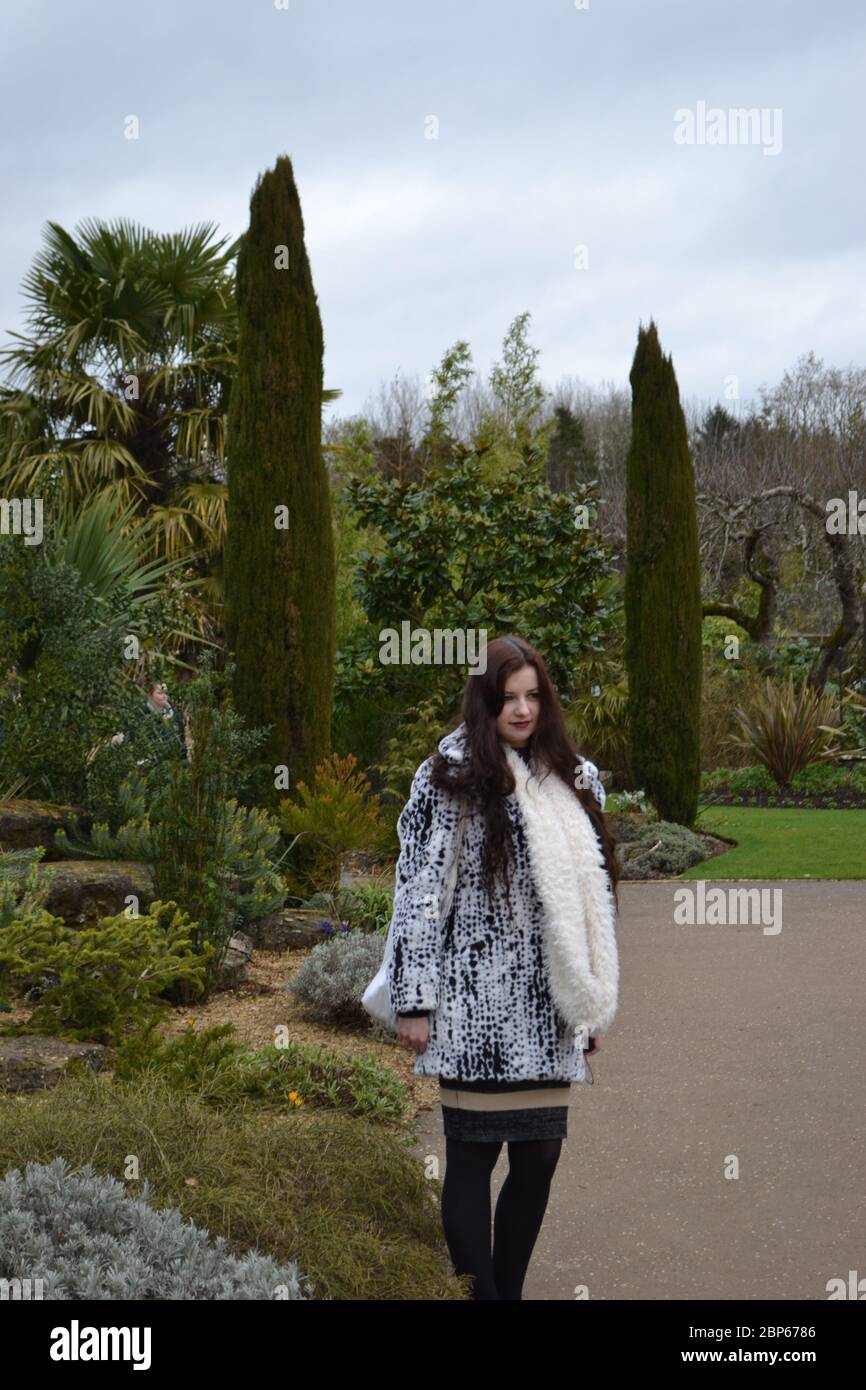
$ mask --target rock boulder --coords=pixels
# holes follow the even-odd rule
[[[46,850],[45,858],[49,860],[57,858],[58,854],[54,847],[54,837],[57,829],[62,827],[71,833],[73,821],[77,820],[80,831],[88,832],[91,827],[93,818],[79,808],[58,805],[48,802],[17,798],[0,801],[0,851],[27,849],[42,845]]]
[[[297,908],[293,909],[281,909],[264,917],[247,923],[245,929],[255,947],[264,950],[281,950],[307,947],[325,939],[325,934],[321,931],[320,924],[327,914],[324,910]]]
[[[103,1045],[91,1042],[70,1042],[52,1037],[27,1034],[16,1037],[0,1037],[0,1090],[16,1092],[31,1092],[56,1085],[62,1079],[68,1062],[73,1058],[78,1058],[92,1070],[99,1070],[103,1065],[106,1049]]]
[[[45,910],[65,921],[69,926],[87,927],[96,925],[101,917],[117,915],[128,907],[130,897],[137,897],[137,911],[144,914],[156,896],[151,873],[146,865],[132,861],[94,860],[64,860],[42,866],[49,887]]]
[[[253,945],[249,937],[240,931],[232,935],[227,944],[220,969],[220,983],[222,988],[232,988],[241,983],[247,976],[253,953]]]

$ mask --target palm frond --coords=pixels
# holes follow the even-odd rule
[[[196,482],[188,484],[178,492],[178,501],[187,508],[207,534],[209,541],[217,548],[221,548],[225,541],[227,521],[228,488],[226,484],[213,482]]]
[[[135,525],[135,508],[117,512],[109,497],[101,493],[84,508],[78,511],[68,502],[57,518],[54,535],[58,548],[51,554],[76,568],[82,579],[100,597],[108,600],[121,589],[126,590],[135,606],[146,606],[154,601],[165,579],[179,572],[180,564],[176,561],[145,559],[141,545],[142,533]]]
[[[57,401],[71,413],[83,404],[85,408],[81,414],[86,422],[100,433],[107,433],[112,430],[122,435],[131,434],[136,422],[136,412],[126,399],[115,391],[106,388],[103,383],[87,375],[73,377],[66,375],[55,387]]]
[[[185,560],[188,564],[191,554],[197,551],[197,539],[194,532],[193,526],[198,524],[197,518],[185,507],[173,505],[160,505],[150,507],[147,517],[148,527],[156,550],[159,555],[174,560]]]

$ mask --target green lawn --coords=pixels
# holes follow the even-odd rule
[[[714,807],[707,809],[700,823],[701,829],[738,842],[729,852],[695,866],[680,876],[683,880],[712,879],[866,879],[866,810],[828,810],[738,807]]]

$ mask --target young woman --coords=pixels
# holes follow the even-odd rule
[[[439,1076],[447,1162],[442,1195],[442,1224],[456,1274],[471,1273],[475,1299],[519,1300],[564,1140],[571,1082],[586,1080],[584,1049],[594,1053],[618,1006],[618,957],[614,927],[617,873],[613,839],[603,816],[604,793],[595,766],[579,757],[541,653],[518,637],[502,637],[486,647],[486,671],[467,677],[460,723],[418,769],[398,825],[401,849],[397,867],[388,984],[400,1042],[416,1052],[415,1073]],[[492,1250],[490,1178],[504,1141],[508,1146],[509,1169],[495,1208]],[[457,877],[446,921],[438,910],[456,863]]]

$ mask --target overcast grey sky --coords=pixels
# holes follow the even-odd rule
[[[626,385],[639,322],[655,316],[664,350],[672,353],[683,396],[715,402],[735,376],[743,403],[810,349],[840,368],[866,359],[863,132],[866,127],[866,9],[861,0],[590,0],[586,8],[562,0],[145,0],[139,4],[102,0],[2,0],[2,253],[0,257],[0,332],[24,326],[20,285],[49,218],[72,230],[82,218],[126,216],[162,231],[210,220],[231,237],[244,230],[254,178],[284,152],[294,163],[325,334],[327,384],[345,391],[334,412],[351,413],[394,372],[424,375],[456,338],[467,338],[485,376],[513,316],[529,309],[543,377],[551,387],[563,374]],[[748,134],[729,113],[744,107],[762,112],[765,125]],[[691,144],[677,141],[685,110],[697,121]],[[699,113],[718,107],[715,144]],[[140,119],[140,139],[123,136],[127,116]]]

